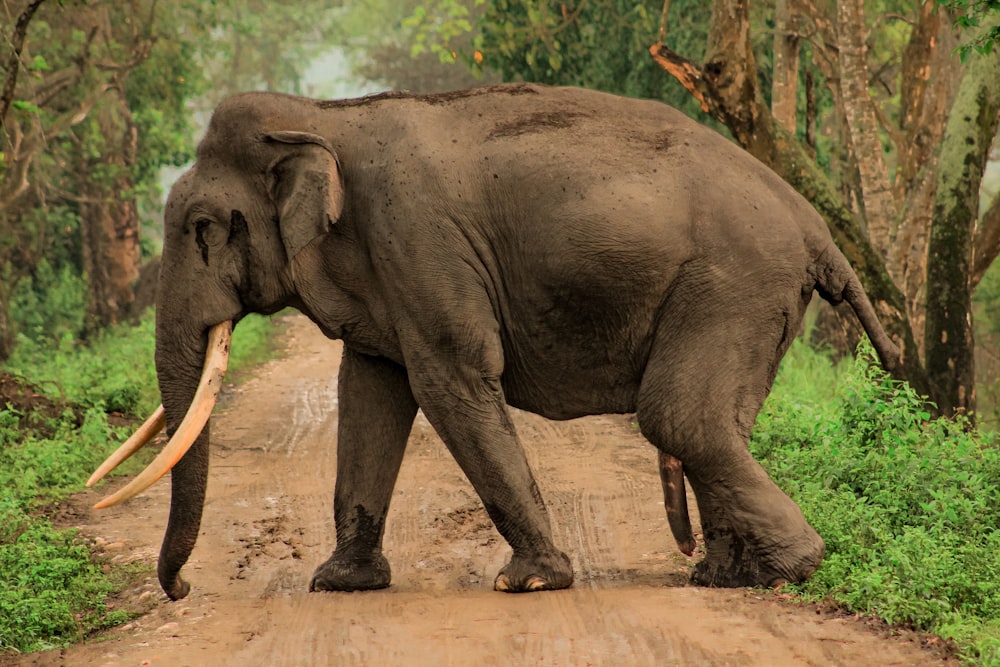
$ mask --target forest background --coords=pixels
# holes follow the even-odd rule
[[[157,403],[149,344],[164,184],[192,159],[199,129],[220,97],[239,90],[265,89],[320,96],[391,88],[426,93],[512,79],[578,86],[665,101],[732,138],[792,184],[823,214],[905,356],[896,380],[855,369],[882,394],[816,396],[817,405],[835,405],[839,434],[817,434],[813,412],[770,407],[756,426],[756,453],[787,469],[803,441],[827,437],[838,443],[854,479],[827,471],[820,492],[848,491],[869,512],[873,499],[856,467],[881,453],[898,465],[903,449],[915,467],[934,468],[930,495],[910,494],[907,501],[929,520],[931,568],[981,559],[979,552],[942,552],[944,518],[963,543],[1000,553],[988,535],[998,512],[976,504],[963,519],[955,488],[980,489],[979,504],[1000,494],[991,434],[1000,422],[1000,269],[1000,173],[996,138],[1000,116],[1000,3],[995,0],[936,2],[873,0],[666,1],[588,0],[366,0],[327,2],[148,0],[0,0],[0,355],[7,383],[58,406],[43,419],[39,402],[0,404],[0,451],[16,492],[0,501],[9,528],[0,531],[0,561],[39,558],[3,548],[26,543],[51,499],[79,487],[78,472],[44,477],[29,442],[64,441],[67,455],[54,465],[87,467],[70,449],[88,449],[117,435],[108,413],[136,414]],[[978,592],[918,592],[921,603],[873,601],[853,593],[845,570],[834,585],[837,547],[817,577],[836,589],[812,590],[847,606],[952,637],[970,659],[989,661],[1000,618],[1000,599],[977,589],[1000,582],[1000,561],[990,556],[988,573],[968,573]],[[818,310],[807,336],[828,358],[797,348],[789,365],[813,376],[853,349],[861,337],[852,319],[831,308]],[[120,618],[95,611],[92,622],[45,630],[16,639],[0,634],[0,647],[20,650],[79,637]],[[860,567],[873,571],[875,552],[887,548],[831,525],[848,551],[861,539]],[[885,529],[908,564],[921,542],[910,523]],[[267,324],[240,326],[249,357],[266,347]],[[23,618],[41,612],[17,602],[0,595],[0,617]],[[908,478],[886,464],[871,474],[900,491]],[[24,599],[41,600],[54,585],[35,582]],[[788,473],[788,485],[809,486],[802,470]],[[898,595],[899,571],[878,582]],[[138,362],[122,354],[132,340]],[[919,587],[934,588],[921,569]],[[338,82],[323,72],[342,71]]]

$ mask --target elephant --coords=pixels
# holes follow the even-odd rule
[[[430,95],[389,92],[356,99],[325,101],[265,92],[242,93],[221,101],[197,150],[196,163],[173,185],[165,208],[163,252],[156,306],[156,366],[163,407],[94,476],[98,478],[165,425],[172,439],[144,472],[98,507],[128,499],[171,470],[171,509],[158,563],[158,579],[169,599],[183,599],[190,587],[180,574],[199,532],[207,480],[211,409],[225,370],[230,328],[248,313],[272,314],[289,306],[304,313],[329,338],[343,340],[334,496],[335,550],[311,575],[310,591],[352,591],[389,587],[392,571],[381,549],[387,513],[411,426],[420,408],[470,481],[512,554],[493,581],[496,591],[525,592],[570,587],[574,577],[569,557],[554,544],[548,513],[508,410],[513,406],[556,421],[596,414],[634,414],[642,435],[658,450],[667,508],[678,543],[694,550],[683,487],[685,474],[700,511],[705,554],[690,572],[695,585],[741,587],[804,581],[823,559],[825,544],[794,502],[778,488],[748,451],[751,428],[815,291],[830,303],[849,302],[886,369],[897,365],[900,351],[881,325],[858,277],[812,206],[771,170],[724,137],[663,103],[568,87],[504,84]]]

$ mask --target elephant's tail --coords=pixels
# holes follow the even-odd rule
[[[887,370],[893,370],[898,364],[901,357],[900,349],[887,334],[879,320],[871,303],[856,274],[840,250],[832,242],[817,260],[815,273],[816,281],[815,288],[825,300],[835,305],[845,301],[850,304],[876,351],[883,367]]]
[[[688,556],[693,556],[696,546],[696,542],[693,534],[687,502],[686,485],[684,480],[683,463],[678,459],[660,450],[658,458],[658,465],[664,497],[664,504],[670,529],[680,551]]]

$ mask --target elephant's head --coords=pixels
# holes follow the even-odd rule
[[[329,230],[342,212],[344,192],[342,174],[334,149],[324,137],[300,129],[306,125],[259,108],[237,96],[217,109],[204,141],[200,144],[196,164],[176,182],[166,204],[164,243],[157,298],[156,327],[156,365],[163,407],[94,474],[89,486],[154,436],[165,423],[171,440],[154,462],[128,485],[96,505],[106,507],[136,495],[172,468],[172,492],[170,517],[158,564],[160,585],[172,600],[185,596],[190,587],[178,576],[194,545],[200,525],[208,471],[209,416],[225,372],[231,326],[249,312],[270,313],[298,302],[291,267],[294,258],[304,247]]]

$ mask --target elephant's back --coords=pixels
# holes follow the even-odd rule
[[[343,144],[345,166],[373,197],[391,201],[399,223],[420,228],[446,218],[482,238],[501,252],[509,245],[557,251],[577,262],[569,248],[577,248],[586,266],[617,270],[616,258],[635,263],[635,253],[668,275],[653,283],[670,282],[671,268],[698,256],[710,258],[742,254],[748,262],[765,257],[779,258],[777,264],[805,265],[803,238],[828,236],[824,223],[808,203],[772,171],[729,140],[662,102],[627,98],[579,88],[510,84],[435,95],[390,94],[327,104],[340,130],[357,129]]]

